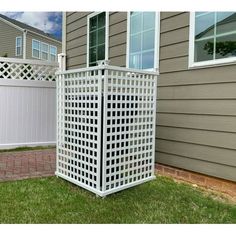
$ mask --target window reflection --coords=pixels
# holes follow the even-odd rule
[[[197,12],[195,15],[195,54],[194,61],[197,62],[209,60],[219,59],[231,57],[236,56],[236,12]]]
[[[129,63],[129,67],[131,68],[142,69],[150,69],[154,68],[154,59],[155,37],[155,22],[156,16],[155,12],[131,12],[130,17],[130,40]]]

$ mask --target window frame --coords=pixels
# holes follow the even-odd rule
[[[39,40],[33,39],[32,40],[32,58],[41,59],[41,42]],[[39,57],[34,56],[33,54],[34,48],[33,47],[33,43],[34,41],[39,43]]]
[[[236,62],[236,56],[234,57],[218,59],[209,60],[205,61],[198,62],[194,62],[195,43],[195,13],[197,12],[190,12],[189,33],[189,52],[188,65],[189,69],[199,68],[203,67],[210,67],[221,66],[229,64],[235,64]]]
[[[57,56],[58,52],[57,54],[58,50],[57,52],[57,46],[51,45],[49,45],[49,61],[54,62],[58,61],[57,60]],[[51,54],[51,48],[55,48],[56,50],[56,54],[55,55],[53,54]],[[54,55],[55,56],[55,61],[52,61],[51,59],[51,55]]]
[[[105,11],[105,54],[105,60],[108,60],[109,58],[109,12]],[[90,38],[89,34],[90,24],[90,19],[95,16],[100,14],[100,13],[104,12],[104,11],[100,11],[98,12],[94,12],[88,15],[87,18],[87,55],[86,66],[89,67],[89,42]]]
[[[50,49],[50,45],[46,43],[42,42],[41,42],[40,46],[41,50],[40,51],[41,55],[41,59],[45,61],[49,61],[49,56],[50,54],[49,53]],[[48,47],[48,51],[47,52],[43,50],[43,49],[42,45],[46,45]],[[48,54],[48,58],[47,59],[43,59],[43,56],[42,58],[43,53],[47,53]]]
[[[18,36],[16,37],[15,46],[16,46],[15,49],[15,56],[22,56],[23,48],[23,40],[22,36]],[[17,48],[19,48],[19,46],[17,44],[17,39],[21,39],[20,52],[20,54],[17,54]]]
[[[155,24],[155,32],[154,49],[154,68],[148,69],[143,69],[141,70],[152,71],[159,71],[159,63],[160,45],[160,12],[155,12],[156,21]],[[129,68],[130,47],[130,12],[131,11],[127,12],[127,29],[126,46],[126,68]]]

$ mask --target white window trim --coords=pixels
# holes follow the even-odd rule
[[[210,67],[221,66],[225,65],[234,64],[236,63],[236,57],[225,58],[221,59],[215,59],[206,61],[198,62],[194,62],[194,55],[195,47],[194,49],[195,41],[195,12],[190,12],[190,21],[189,40],[189,58],[188,62],[189,66],[189,69],[199,68]]]
[[[145,69],[143,70],[150,71],[159,71],[159,63],[160,45],[160,12],[156,12],[155,32],[155,36],[154,55],[154,68],[152,69]],[[130,42],[130,12],[128,12],[127,15],[127,28],[126,51],[126,67],[129,68],[129,60]]]
[[[41,58],[41,42],[39,40],[33,39],[32,40],[32,58],[42,59]],[[35,57],[33,54],[33,41],[40,43],[39,44],[39,57]]]
[[[51,55],[54,55],[55,57],[55,63],[57,61],[57,57],[58,51],[57,50],[57,46],[51,45],[49,45],[49,58],[50,56],[49,60],[52,61],[51,59]],[[51,52],[51,48],[55,48],[56,50],[56,54],[52,54]]]
[[[42,42],[41,42],[40,46],[41,50],[40,49],[41,59],[45,61],[49,61],[50,53],[50,46],[52,46],[46,43]],[[41,49],[44,48],[42,46],[43,44],[48,46],[48,51],[47,52]],[[43,53],[47,53],[48,55],[48,59],[46,60],[47,59],[43,59],[42,54]]]
[[[108,60],[109,56],[109,12],[105,12],[105,21],[106,19],[105,26],[105,60]],[[101,12],[97,12],[91,13],[91,14],[87,16],[87,61],[86,63],[88,68],[89,66],[89,34],[90,18],[91,18],[103,12],[102,10]]]
[[[15,56],[22,56],[22,50],[23,52],[22,47],[23,47],[22,36],[17,36],[16,39],[15,46],[16,44],[15,51]],[[21,54],[17,54],[17,46],[18,48],[17,43],[17,39],[20,38],[21,40],[20,53]]]

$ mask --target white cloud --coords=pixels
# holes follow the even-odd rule
[[[44,31],[45,32],[49,33],[53,33],[61,29],[61,24],[60,19],[61,13],[59,12],[0,12],[3,14],[9,17],[19,21],[27,24],[34,27]]]

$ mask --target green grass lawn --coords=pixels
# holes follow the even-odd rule
[[[172,180],[164,177],[159,177],[155,180],[109,196],[103,199],[97,197],[93,194],[59,178],[53,177],[45,178],[0,183],[0,223],[236,223],[236,205],[230,204],[225,201],[214,200],[210,195],[189,185],[180,183],[176,183]]]

